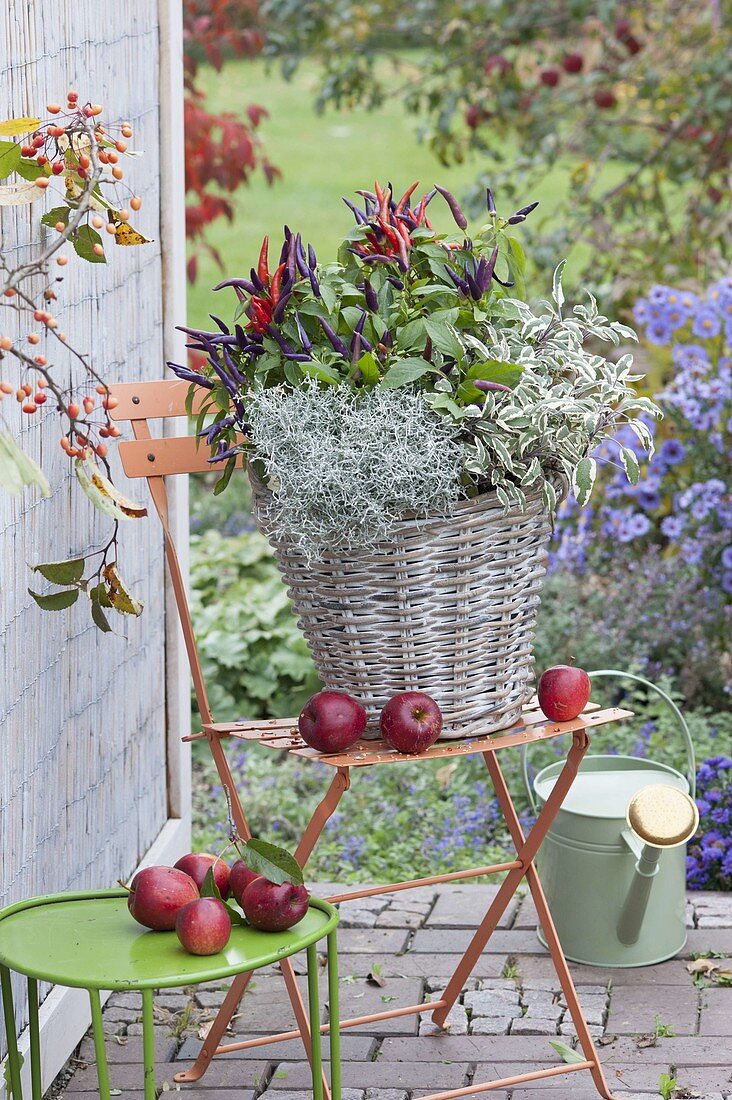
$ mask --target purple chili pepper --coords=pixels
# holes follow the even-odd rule
[[[222,354],[230,375],[235,382],[239,385],[246,384],[246,377],[242,375],[238,367],[234,361],[227,347],[222,347]]]
[[[525,217],[529,215],[539,204],[539,201],[536,201],[524,207],[523,207],[516,211],[516,215],[519,216],[521,215]]]
[[[411,230],[418,228],[418,224],[416,220],[408,214],[402,213],[396,213],[396,218],[403,222]]]
[[[374,192],[363,189],[356,189],[355,193],[359,194],[361,196],[366,200],[375,204],[377,200],[376,195]]]
[[[404,290],[404,282],[396,277],[395,276],[387,275],[387,280],[395,289],[400,290]]]
[[[273,324],[267,324],[266,329],[267,333],[272,337],[286,356],[287,357],[298,354],[295,349],[284,337]]]
[[[452,193],[439,185],[435,185],[435,190],[440,193],[447,203],[455,221],[459,228],[463,230],[467,228],[468,222],[460,207]]]
[[[215,384],[211,379],[194,371],[190,368],[186,366],[168,362],[167,366],[174,374],[182,380],[192,383],[207,389],[213,389]]]
[[[496,214],[496,208],[493,194],[490,188],[486,188],[486,195],[487,209],[489,214]]]
[[[482,293],[484,293],[490,281],[490,276],[487,276],[487,263],[484,257],[481,257],[475,271],[475,281],[480,288]]]
[[[316,268],[317,264],[316,254],[312,244],[309,244],[307,252],[308,254],[308,265],[311,270],[313,270]]]
[[[512,392],[510,388],[502,384],[480,379],[476,379],[474,382],[475,387],[480,390],[486,392],[495,391]]]
[[[310,352],[312,348],[312,343],[307,334],[302,324],[299,314],[295,311],[295,319],[299,337],[302,347],[306,352]]]
[[[219,450],[215,456],[210,457],[207,461],[210,463],[214,463],[224,461],[240,453],[240,445],[237,444],[227,450],[223,440],[219,445]]]
[[[468,296],[469,292],[469,286],[467,282],[459,276],[457,274],[453,269],[446,265],[445,266],[445,271],[452,280],[458,290],[465,295]]]
[[[475,301],[479,301],[482,296],[482,292],[481,288],[472,274],[466,271],[467,286],[469,287],[470,295]]]
[[[368,278],[364,280],[363,288],[366,304],[369,310],[374,313],[378,312],[379,306],[377,294]]]
[[[310,269],[308,275],[311,287],[313,293],[317,298],[321,298],[321,292],[319,284],[316,276],[314,271]]]
[[[236,422],[236,417],[232,415],[226,417],[207,428],[202,429],[198,434],[199,437],[205,437],[208,445],[212,445],[218,436],[224,431],[233,426]]]
[[[498,277],[494,271],[492,278],[502,286],[505,288],[512,288],[515,284],[515,282],[511,280],[505,282]]]
[[[494,271],[497,260],[499,254],[499,250],[498,246],[495,246],[488,261],[486,272],[487,285],[494,276]]]
[[[251,267],[250,272],[250,279],[255,289],[255,293],[261,293],[264,289],[264,284],[260,279],[255,269]]]
[[[211,318],[221,331],[224,335],[230,335],[230,329],[221,319],[211,313],[210,316]]]
[[[368,221],[366,214],[357,207],[347,198],[343,196],[343,201],[352,212],[357,223],[362,224]]]
[[[333,347],[338,353],[347,358],[349,353],[344,343],[324,318],[319,316],[318,320],[325,334]]]
[[[285,353],[285,357],[288,361],[299,362],[306,362],[311,361],[311,355],[304,353],[293,352],[291,353]]]
[[[282,294],[273,312],[272,318],[273,322],[278,323],[281,321],[284,315],[285,308],[292,294],[292,288],[291,288]]]
[[[227,287],[232,287],[236,290],[240,289],[253,294],[255,290],[254,284],[248,280],[244,279],[231,279],[218,284],[213,288],[214,292]]]
[[[300,234],[297,234],[295,241],[295,259],[298,270],[301,276],[305,277],[309,277],[309,270],[305,253]]]
[[[424,198],[424,203],[425,209],[434,198],[438,192],[436,187],[433,187],[427,194]]]
[[[507,224],[512,225],[520,224],[522,222],[527,219],[525,215],[513,215],[507,219]]]
[[[351,363],[354,364],[358,361],[361,355],[361,334],[355,331],[351,341],[350,348]]]

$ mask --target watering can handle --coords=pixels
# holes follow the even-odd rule
[[[678,707],[668,694],[651,681],[632,673],[612,669],[610,670],[597,670],[589,673],[590,678],[611,677],[631,680],[650,689],[663,699],[676,718],[684,739],[687,756],[687,777],[690,789],[691,797],[695,798],[696,788],[696,771],[694,746],[686,720]],[[528,748],[524,745],[521,749],[521,772],[527,795],[533,812],[537,812],[537,805],[533,789],[529,779],[528,770]]]

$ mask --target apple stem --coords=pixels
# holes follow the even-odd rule
[[[132,887],[121,879],[118,879],[118,885],[130,893],[132,892]]]

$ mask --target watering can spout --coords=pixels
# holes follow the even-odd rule
[[[698,830],[699,816],[696,804],[690,796],[678,788],[664,785],[653,785],[641,788],[629,802],[627,817],[630,834],[623,834],[633,850],[638,856],[634,872],[617,925],[617,935],[621,944],[632,945],[638,941],[662,851],[685,844]]]

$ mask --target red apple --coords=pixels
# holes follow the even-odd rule
[[[544,70],[540,73],[540,79],[543,84],[549,87],[554,87],[559,83],[560,75],[557,69],[552,68]]]
[[[132,881],[127,901],[129,910],[134,919],[143,925],[154,930],[169,931],[174,928],[177,914],[182,907],[199,897],[199,891],[197,885],[189,875],[178,869],[165,866],[153,866],[141,870]]]
[[[583,56],[577,53],[569,53],[563,58],[562,65],[565,71],[570,74],[576,74],[582,71],[584,63]]]
[[[213,897],[204,897],[190,902],[178,911],[175,923],[175,930],[179,940],[185,950],[191,954],[202,956],[217,954],[225,948],[229,940],[231,931],[231,919],[223,902]]]
[[[251,925],[261,930],[275,932],[284,931],[299,922],[306,915],[310,896],[304,885],[298,885],[288,882],[278,885],[260,876],[249,884],[243,894],[241,904],[244,914]]]
[[[260,877],[258,873],[250,869],[244,861],[240,859],[233,864],[230,875],[230,890],[237,903],[242,906],[242,898],[245,890],[254,879]]]
[[[298,729],[304,741],[316,750],[327,753],[333,753],[347,750],[361,737],[365,729],[367,720],[366,711],[360,703],[346,693],[328,690],[324,690],[312,696],[303,709],[298,719]]]
[[[568,721],[582,713],[589,699],[591,690],[591,681],[586,671],[577,667],[565,665],[559,665],[546,670],[541,676],[538,686],[538,699],[541,710],[549,720],[561,722]]]
[[[209,868],[213,866],[214,881],[223,899],[228,898],[230,891],[230,870],[228,865],[222,860],[210,853],[187,853],[173,865],[187,874],[194,880],[200,891]]]
[[[394,695],[381,710],[380,727],[382,735],[387,742],[400,753],[409,754],[422,752],[434,743],[439,737],[442,730],[442,716],[439,706],[429,695],[414,690]]]
[[[595,92],[593,97],[596,105],[602,109],[608,109],[614,107],[616,104],[616,97],[612,91],[605,89],[600,89]]]

